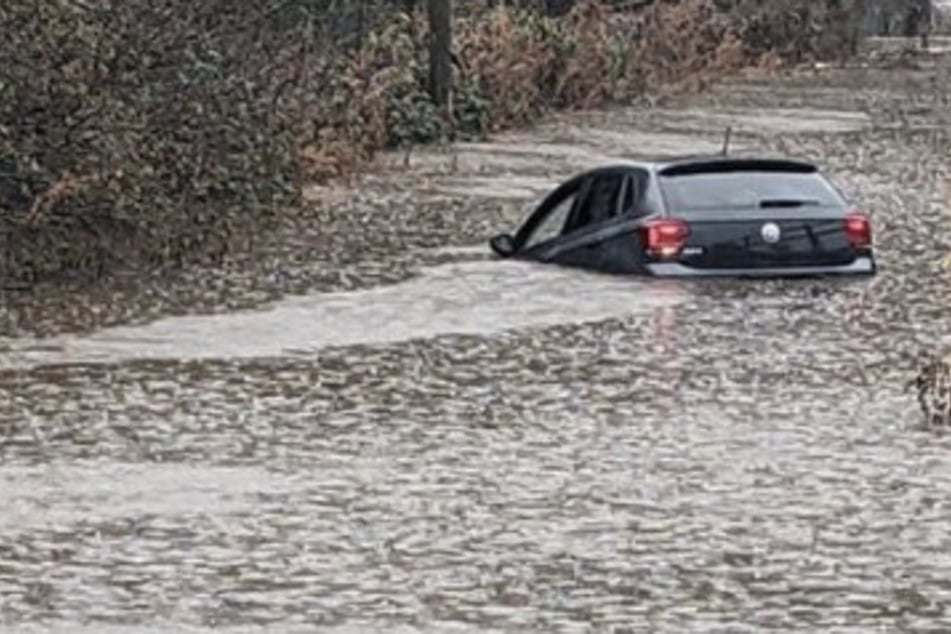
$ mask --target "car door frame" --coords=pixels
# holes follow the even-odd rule
[[[576,175],[564,182],[544,197],[514,235],[514,255],[519,258],[532,259],[541,259],[537,256],[546,249],[564,238],[564,228],[575,214],[579,201],[587,192],[586,188],[590,172],[584,172]],[[523,248],[528,239],[541,223],[570,195],[576,195],[563,225],[556,236],[528,248]]]
[[[650,184],[650,171],[644,167],[627,165],[612,165],[591,170],[583,175],[584,180],[565,226],[569,226],[578,212],[578,208],[589,194],[592,182],[597,178],[619,174],[625,176],[618,199],[616,211],[612,217],[588,225],[535,246],[531,249],[534,259],[570,265],[610,270],[620,269],[627,270],[637,265],[641,258],[634,254],[628,262],[621,264],[612,261],[610,255],[594,252],[588,256],[577,256],[580,250],[599,249],[602,244],[622,234],[633,234],[648,218],[653,216],[652,210],[641,207]],[[626,209],[626,193],[629,187],[637,187],[632,208]],[[640,249],[638,243],[631,239],[632,253]]]
[[[597,168],[575,175],[557,187],[542,200],[528,218],[517,231],[514,237],[516,255],[536,260],[536,256],[574,235],[563,233],[565,227],[570,225],[572,220],[577,216],[579,204],[589,193],[591,181],[596,177],[604,175],[608,172],[626,171],[632,168],[626,166],[610,166]],[[563,227],[558,235],[526,249],[524,247],[528,237],[545,219],[569,195],[576,195]],[[585,231],[586,227],[578,231]]]
[[[636,167],[625,165],[615,165],[598,168],[589,172],[578,203],[573,209],[565,225],[570,226],[591,194],[592,185],[599,179],[620,176],[622,180],[615,202],[613,213],[607,218],[589,223],[563,235],[564,239],[550,249],[547,255],[550,260],[570,265],[598,268],[603,268],[603,254],[598,252],[598,247],[603,241],[615,236],[627,226],[624,206],[627,191],[631,186],[637,172]],[[580,255],[581,251],[591,251],[585,255]]]

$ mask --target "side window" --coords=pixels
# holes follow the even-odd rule
[[[623,213],[635,213],[640,196],[639,185],[638,179],[632,176],[625,181],[623,205],[622,207]]]
[[[527,237],[522,248],[528,249],[559,236],[562,232],[574,203],[578,195],[577,190],[563,199],[552,209],[548,213]]]
[[[645,215],[652,212],[656,208],[655,201],[652,199],[649,184],[649,175],[640,169],[629,174],[624,187],[622,213],[630,214],[636,217]]]
[[[570,221],[570,225],[565,228],[565,233],[571,233],[589,225],[603,222],[617,215],[618,205],[626,175],[620,172],[596,176],[590,181],[585,198],[574,216]]]
[[[637,209],[638,215],[644,215],[662,210],[664,207],[664,201],[658,188],[650,179],[646,174],[642,181],[640,199],[637,204]]]

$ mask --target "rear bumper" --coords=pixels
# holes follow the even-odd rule
[[[700,269],[673,262],[650,263],[645,266],[647,274],[658,277],[805,277],[851,275],[858,276],[876,274],[876,264],[873,256],[859,256],[849,265],[831,266],[798,267],[747,268],[739,269]]]

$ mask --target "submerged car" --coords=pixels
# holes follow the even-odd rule
[[[874,275],[876,271],[870,217],[855,207],[813,163],[792,159],[717,155],[650,161],[620,161],[578,173],[549,193],[514,233],[495,236],[489,244],[498,256],[581,267],[612,273],[634,273],[660,277],[691,276],[781,276]]]

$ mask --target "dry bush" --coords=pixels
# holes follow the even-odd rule
[[[100,270],[120,260],[158,265],[221,252],[233,227],[294,200],[297,169],[289,128],[275,110],[263,55],[268,38],[256,7],[237,10],[226,0],[192,3],[185,0],[116,0],[87,5],[60,0],[4,0],[0,10],[0,136],[0,283],[29,283],[65,272]]]
[[[86,3],[69,0],[5,0],[0,3],[0,157],[0,286],[28,284],[64,273],[101,271],[118,262],[153,267],[224,256],[238,234],[250,233],[299,198],[300,158],[297,148],[304,122],[334,97],[327,88],[334,71],[332,62],[353,48],[349,40],[374,27],[388,0],[362,0],[360,4],[338,0],[102,0]]]
[[[611,102],[621,102],[650,89],[700,78],[707,79],[751,65],[776,66],[849,50],[854,46],[852,25],[846,9],[830,9],[822,2],[795,0],[767,2],[760,0],[688,0],[656,2],[630,13],[613,13],[597,0],[581,0],[562,18],[553,19],[537,12],[508,7],[497,8],[481,19],[461,21],[456,31],[459,50],[466,73],[463,84],[467,89],[456,101],[464,106],[474,93],[487,100],[489,131],[528,120],[549,108],[588,108]]]
[[[444,133],[444,125],[429,98],[426,89],[427,64],[424,42],[425,24],[419,15],[399,14],[372,35],[349,56],[334,60],[322,83],[322,95],[301,94],[298,99],[297,120],[298,142],[308,175],[319,180],[348,172],[379,149],[435,140]]]
[[[556,55],[546,37],[546,22],[540,18],[534,26],[528,20],[532,15],[500,6],[481,19],[463,21],[457,25],[456,39],[466,78],[471,80],[481,95],[492,95],[488,123],[493,129],[500,120],[515,125],[533,118],[540,110],[544,87]]]
[[[572,107],[589,108],[602,103],[612,96],[613,81],[620,78],[620,72],[612,66],[616,61],[615,49],[620,43],[629,42],[631,38],[618,38],[609,32],[609,24],[605,10],[598,2],[585,1],[578,4],[563,20],[564,39],[571,43],[570,47],[560,46],[557,50],[556,76],[552,100],[555,107]]]

